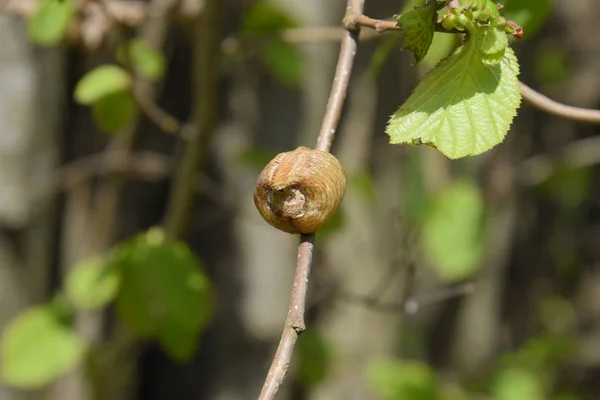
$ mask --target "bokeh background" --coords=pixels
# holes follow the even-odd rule
[[[46,46],[27,23],[33,13],[25,1],[1,1],[0,34],[0,332],[5,332],[16,316],[29,307],[48,302],[62,288],[68,272],[93,255],[105,253],[121,241],[164,222],[176,172],[188,144],[185,135],[166,133],[157,123],[166,119],[132,111],[127,127],[108,134],[88,107],[77,102],[73,95],[82,76],[99,65],[119,63],[117,47],[135,36],[151,42],[165,55],[164,76],[142,97],[181,121],[199,122],[194,113],[209,103],[213,113],[200,164],[192,182],[196,198],[185,218],[189,227],[184,237],[213,285],[214,303],[209,321],[196,334],[194,351],[180,362],[154,340],[135,338],[119,343],[121,322],[111,305],[104,312],[70,318],[75,332],[93,345],[93,351],[60,376],[34,388],[18,388],[6,381],[0,388],[1,400],[174,399],[236,400],[257,398],[285,322],[299,238],[274,230],[261,219],[253,206],[252,191],[260,170],[276,153],[315,143],[327,101],[339,48],[345,1],[222,0],[217,20],[202,20],[207,0],[140,2],[157,12],[123,27],[102,20],[102,1],[73,1],[83,12],[73,21],[66,39]],[[399,34],[363,32],[343,117],[332,151],[348,171],[349,185],[340,214],[317,238],[307,315],[308,330],[301,337],[289,376],[278,398],[293,400],[381,399],[404,400],[466,399],[531,400],[600,400],[600,195],[599,186],[600,138],[597,126],[568,121],[522,105],[505,142],[483,155],[452,162],[428,146],[390,146],[384,130],[389,117],[409,95],[422,75],[450,50],[455,37],[439,33],[425,62],[414,67],[411,53],[402,51]],[[506,16],[523,25],[526,39],[512,42],[521,64],[521,80],[559,102],[586,108],[600,108],[600,3],[595,0],[506,0]],[[385,19],[420,1],[366,0],[365,15]],[[33,367],[58,355],[24,355]],[[218,71],[207,86],[200,85],[203,67]],[[208,40],[217,49],[215,57],[203,63]],[[44,330],[24,344],[44,342]],[[214,38],[197,26],[208,24],[214,27]],[[169,12],[161,20],[160,7],[151,3],[164,3]]]

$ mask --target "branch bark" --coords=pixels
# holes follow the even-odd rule
[[[566,105],[555,101],[536,91],[520,81],[520,87],[523,98],[532,106],[540,110],[553,115],[578,122],[594,124],[600,124],[600,110],[587,109]]]
[[[296,270],[291,295],[290,305],[284,329],[275,355],[268,373],[262,390],[259,396],[259,400],[269,400],[275,398],[290,366],[295,345],[299,336],[305,329],[304,315],[306,303],[306,298],[314,246],[314,234],[309,235],[301,235],[298,253]],[[329,152],[331,148],[339,122],[350,79],[358,44],[359,28],[350,25],[346,22],[353,16],[362,15],[365,0],[348,0],[346,14],[344,20],[347,31],[342,41],[341,47],[332,87],[319,135],[317,140],[316,149]]]

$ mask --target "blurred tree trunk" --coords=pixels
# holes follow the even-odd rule
[[[25,307],[44,300],[50,292],[51,284],[50,279],[55,258],[54,247],[54,215],[52,201],[46,195],[51,190],[53,178],[47,174],[57,166],[64,90],[64,58],[61,49],[41,50],[32,45],[26,34],[24,24],[19,18],[8,15],[0,15],[0,36],[3,40],[0,55],[0,146],[0,222],[2,227],[0,233],[0,331],[4,330],[8,322]],[[21,400],[40,398],[34,393],[25,393],[0,387],[0,397],[4,400]]]

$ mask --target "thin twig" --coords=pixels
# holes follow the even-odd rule
[[[400,30],[400,28],[395,20],[386,20],[374,19],[369,17],[365,15],[353,15],[348,17],[345,21],[346,25],[351,28],[356,28],[363,27],[372,29],[380,33],[387,31],[394,30]]]
[[[271,400],[275,398],[290,366],[295,345],[300,334],[305,330],[304,313],[306,305],[306,298],[314,245],[314,235],[301,235],[298,251],[297,263],[287,318],[281,338],[263,387],[258,400]],[[342,41],[338,62],[324,118],[316,146],[317,150],[330,151],[331,147],[340,118],[349,83],[358,43],[359,32],[356,27],[346,25],[347,31]],[[351,15],[361,15],[364,7],[364,0],[347,0],[346,20]]]
[[[398,313],[415,314],[421,309],[426,306],[437,304],[455,298],[471,294],[475,289],[475,282],[467,282],[456,286],[444,287],[429,293],[418,294],[397,302],[386,302],[377,297],[368,296],[351,293],[342,293],[340,299],[367,307],[372,310],[383,313]]]
[[[596,124],[600,124],[600,110],[586,109],[567,105],[557,102],[534,90],[525,84],[521,82],[520,85],[522,96],[529,104],[538,109],[547,113],[570,120],[585,123]]]

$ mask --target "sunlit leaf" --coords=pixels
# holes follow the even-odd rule
[[[135,115],[135,103],[130,91],[124,91],[111,94],[101,98],[92,105],[92,111],[95,122],[103,131],[110,133],[115,133],[127,126],[133,119]]]
[[[185,360],[192,356],[197,342],[196,337],[208,322],[212,307],[212,295],[211,286],[200,262],[184,243],[166,241],[160,230],[150,230],[149,232],[122,243],[115,252],[114,261],[123,274],[121,287],[117,300],[117,311],[127,324],[140,336],[158,340],[164,350],[173,357],[179,360]]]
[[[372,387],[384,400],[438,400],[438,389],[435,374],[429,366],[419,361],[409,361],[377,360],[369,363],[367,374]]]
[[[494,400],[545,400],[544,391],[541,380],[536,374],[526,369],[516,367],[501,371],[497,377],[493,389],[493,396]]]
[[[295,87],[301,82],[304,72],[304,60],[298,48],[291,44],[279,42],[272,42],[265,46],[262,54],[263,60],[273,77],[282,84],[291,87]]]
[[[490,149],[502,141],[509,129],[521,100],[518,78],[519,68],[513,49],[507,48],[501,62],[494,66],[485,65],[481,58],[480,51],[484,37],[483,30],[478,30],[479,34],[471,35],[470,39],[428,73],[408,99],[390,119],[387,130],[391,143],[428,144],[435,147],[448,157],[454,159],[482,153]]]
[[[3,333],[0,345],[0,370],[2,382],[8,385],[23,388],[40,388],[50,383],[54,380],[70,371],[83,357],[85,350],[85,346],[72,330],[61,322],[48,306],[40,306],[26,310],[10,323]]]
[[[131,77],[128,72],[122,68],[115,65],[102,65],[88,72],[77,84],[75,88],[74,97],[77,102],[84,105],[90,105],[101,99],[113,94],[125,91],[130,89],[132,82]]]
[[[432,199],[430,208],[425,217],[422,235],[422,245],[426,255],[442,278],[449,281],[457,281],[470,277],[478,268],[482,257],[484,246],[484,232],[483,228],[484,210],[483,200],[480,192],[475,184],[467,181],[458,181]]]
[[[84,261],[72,269],[65,279],[64,288],[67,299],[76,307],[80,309],[97,309],[108,305],[116,296],[119,288],[120,280],[120,270],[113,268],[107,268],[105,265],[105,260],[101,258],[92,258]]]
[[[47,46],[56,45],[63,39],[68,29],[73,16],[75,12],[75,8],[72,0],[41,0],[38,9],[28,23],[28,31],[29,35],[34,42],[40,45]]]

